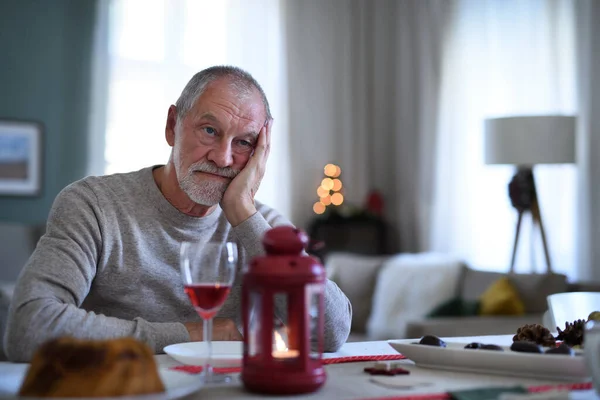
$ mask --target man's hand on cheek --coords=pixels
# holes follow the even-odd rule
[[[236,226],[243,222],[255,213],[254,197],[259,187],[264,174],[267,161],[270,149],[270,137],[273,120],[272,119],[260,130],[254,153],[240,173],[232,180],[221,201],[221,206],[229,222],[232,226]]]

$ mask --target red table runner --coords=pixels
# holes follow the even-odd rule
[[[407,358],[400,354],[395,354],[393,355],[358,356],[352,356],[331,358],[323,359],[323,364],[327,365],[332,364],[356,362],[383,361],[401,360]],[[181,366],[176,366],[170,369],[180,371],[195,374],[202,372],[203,366],[198,366],[183,365]],[[241,367],[237,367],[221,368],[217,367],[213,369],[215,373],[220,373],[224,374],[237,373],[241,372]]]

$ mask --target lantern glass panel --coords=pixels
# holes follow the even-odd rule
[[[261,353],[260,329],[262,325],[261,315],[262,307],[262,297],[260,293],[256,292],[252,292],[249,296],[249,310],[250,310],[248,326],[249,330],[248,337],[248,354],[252,357]]]
[[[310,357],[314,359],[320,359],[322,355],[323,343],[321,342],[323,338],[319,333],[320,332],[319,321],[319,305],[323,294],[322,285],[316,284],[306,286],[306,292],[307,308],[309,315],[310,346],[311,348]]]
[[[274,301],[276,305],[277,315],[273,315],[273,325],[274,329],[272,337],[272,356],[274,360],[285,362],[297,358],[299,354],[298,350],[294,346],[290,341],[290,334],[289,329],[285,324],[288,320],[288,316],[287,307],[289,299],[286,293],[276,293],[274,296]]]

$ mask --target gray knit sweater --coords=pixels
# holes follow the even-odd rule
[[[202,243],[231,240],[238,243],[240,265],[246,265],[251,258],[263,253],[261,242],[264,232],[274,226],[290,223],[272,209],[257,202],[258,212],[235,228],[230,225],[220,208],[202,218],[188,216],[175,209],[164,197],[156,185],[152,174],[153,166],[136,172],[99,177],[89,177],[69,185],[58,195],[50,212],[46,231],[20,275],[9,311],[9,320],[4,340],[6,354],[11,361],[29,361],[37,347],[48,339],[64,335],[89,339],[99,339],[132,336],[146,342],[157,352],[162,352],[165,345],[189,341],[190,337],[183,323],[200,320],[184,292],[179,270],[179,250],[181,241]],[[349,301],[334,282],[327,281],[325,297],[325,349],[334,352],[346,341],[350,329],[351,309]],[[217,316],[234,319],[240,325],[241,273],[237,273],[231,293]]]

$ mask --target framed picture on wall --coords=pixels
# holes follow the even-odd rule
[[[34,122],[0,119],[0,196],[36,196],[41,192],[42,151],[42,129],[41,124]]]

